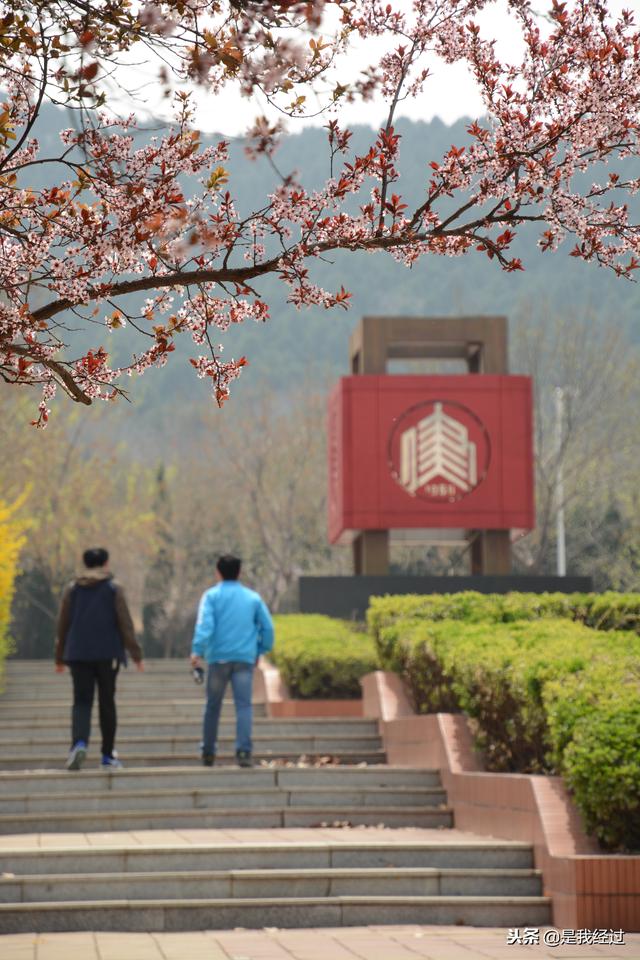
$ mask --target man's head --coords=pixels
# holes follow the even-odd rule
[[[106,566],[109,560],[109,555],[107,550],[103,548],[92,548],[86,550],[83,554],[83,561],[86,568],[91,569],[101,568]]]
[[[217,570],[221,579],[227,581],[234,581],[238,579],[241,568],[241,560],[233,555],[228,554],[220,557],[217,562]]]

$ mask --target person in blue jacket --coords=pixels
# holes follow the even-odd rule
[[[207,664],[207,698],[203,722],[202,762],[206,766],[213,766],[216,754],[216,745],[221,708],[226,687],[231,682],[236,713],[236,761],[240,767],[252,767],[252,695],[253,671],[260,655],[268,652],[273,648],[274,636],[273,622],[267,607],[259,595],[239,582],[241,560],[231,555],[223,555],[217,561],[217,574],[218,584],[205,592],[200,601],[192,645],[191,662],[194,669]]]

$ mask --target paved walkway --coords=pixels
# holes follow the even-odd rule
[[[303,843],[349,843],[365,841],[395,842],[420,841],[463,845],[471,842],[490,846],[496,844],[507,845],[511,842],[451,828],[400,827],[391,829],[383,826],[356,826],[347,828],[335,827],[284,828],[190,829],[164,829],[83,833],[41,833],[4,835],[0,837],[0,852],[18,849],[57,849],[112,847],[187,847],[200,844],[233,845],[240,843],[296,844]]]
[[[3,960],[515,960],[528,958],[573,960],[577,958],[638,960],[640,956],[640,934],[627,934],[625,946],[565,946],[554,948],[542,946],[507,946],[507,931],[502,929],[455,927],[425,927],[412,925],[357,928],[289,930],[270,929],[262,931],[237,930],[194,933],[141,934],[100,933],[46,934],[24,934],[0,937],[0,955]]]

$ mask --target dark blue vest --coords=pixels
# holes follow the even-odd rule
[[[71,589],[70,604],[70,625],[65,639],[64,662],[111,660],[125,661],[125,652],[118,628],[115,604],[115,586],[110,579],[97,581],[89,586],[76,585]]]

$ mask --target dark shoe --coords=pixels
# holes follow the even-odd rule
[[[215,754],[203,753],[202,756],[202,762],[205,767],[213,767],[215,762]]]
[[[103,755],[100,765],[102,769],[118,770],[122,770],[124,767],[123,763],[119,760],[115,752],[111,755]]]
[[[249,768],[253,767],[253,762],[250,751],[241,751],[236,751],[236,761],[239,766],[245,768]]]
[[[79,741],[73,746],[66,763],[66,769],[76,771],[81,769],[87,754],[87,744],[83,741]]]

